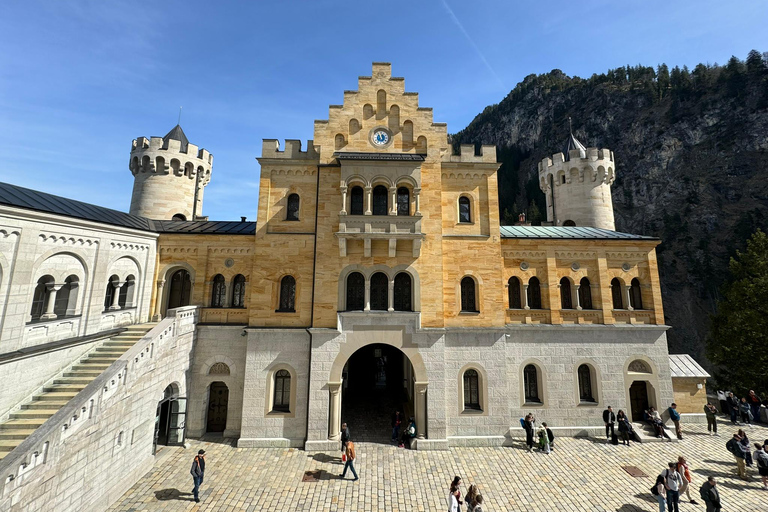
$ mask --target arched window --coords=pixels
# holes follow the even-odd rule
[[[395,311],[412,311],[412,283],[411,276],[405,272],[401,272],[396,275],[394,281],[394,307]]]
[[[461,196],[458,201],[459,209],[459,223],[471,223],[471,208],[470,199],[466,196]]]
[[[562,225],[566,227],[575,227],[576,225],[574,221],[572,220],[565,220]],[[562,178],[565,179],[565,177]]]
[[[478,312],[476,300],[476,283],[471,277],[467,276],[462,279],[460,284],[461,292],[461,311],[466,312]]]
[[[347,276],[346,291],[346,311],[361,311],[364,309],[365,293],[365,278],[360,272],[353,272]]]
[[[344,136],[341,134],[336,134],[335,139],[335,149],[342,149],[345,145],[346,144]]]
[[[280,370],[275,373],[274,384],[273,405],[272,410],[278,412],[290,412],[290,392],[291,378],[290,373],[286,370]]]
[[[364,193],[363,188],[359,186],[356,186],[351,189],[350,198],[350,215],[364,215]]]
[[[282,278],[280,285],[280,295],[278,312],[295,312],[296,281],[294,277],[287,275]]]
[[[225,279],[222,274],[218,274],[214,276],[212,283],[212,290],[211,307],[223,307],[225,299],[226,293],[226,286]]]
[[[385,273],[377,272],[371,277],[370,286],[370,310],[385,311],[388,309],[388,288],[389,280]]]
[[[120,289],[120,294],[118,300],[118,304],[122,309],[127,308],[131,308],[135,306],[133,302],[134,298],[135,284],[135,275],[128,275],[123,285]]]
[[[172,309],[189,305],[190,300],[191,282],[190,274],[187,270],[181,269],[175,272],[171,278],[167,309]]]
[[[410,215],[410,196],[408,188],[404,187],[399,187],[397,191],[397,215],[404,216]]]
[[[300,199],[298,194],[293,193],[288,196],[287,201],[287,208],[286,221],[299,221],[299,213]]]
[[[246,281],[244,275],[238,274],[233,278],[232,285],[232,307],[241,308],[245,307],[245,285]]]
[[[513,276],[508,279],[508,291],[509,309],[522,309],[520,287],[520,281],[517,277]]]
[[[643,308],[641,288],[640,282],[637,278],[633,278],[631,282],[630,299],[632,308],[642,310]]]
[[[577,370],[578,376],[580,402],[595,402],[592,386],[591,368],[586,364],[581,364]]]
[[[538,379],[538,371],[535,365],[529,364],[524,367],[524,393],[525,403],[541,403],[539,392]]]
[[[187,221],[186,216],[180,213],[179,213],[172,215],[172,220],[175,221]]]
[[[104,304],[104,311],[108,310],[112,305],[114,300],[115,288],[115,283],[119,282],[119,277],[116,275],[112,275],[109,279],[107,284],[106,289]]]
[[[71,275],[65,279],[65,283],[57,293],[56,296],[54,308],[54,312],[58,318],[75,315],[77,294],[78,280],[77,276]]]
[[[580,306],[584,309],[593,309],[591,292],[590,283],[586,277],[581,279],[580,283],[579,292],[579,298]]]
[[[376,110],[377,118],[383,118],[384,115],[386,115],[386,92],[383,90],[379,90],[377,93],[377,108]]]
[[[55,279],[51,276],[47,275],[40,278],[39,279],[35,288],[30,312],[32,321],[39,320],[45,312],[45,310],[47,303],[47,299],[50,292],[48,285],[53,285]]]
[[[613,304],[613,309],[617,310],[620,309],[624,309],[622,295],[622,286],[620,280],[617,278],[613,278],[610,283],[611,287],[611,291]]]
[[[472,368],[464,372],[463,380],[464,402],[464,408],[467,409],[481,410],[479,391],[479,379],[478,372]]]
[[[537,277],[532,277],[529,281],[527,293],[528,300],[528,304],[529,308],[534,309],[542,309],[541,292],[540,283]]]
[[[388,215],[388,191],[386,186],[379,185],[373,188],[373,215]]]
[[[210,375],[230,375],[230,368],[226,363],[222,362],[217,362],[210,366],[208,373]]]
[[[560,281],[561,308],[562,309],[573,309],[572,302],[571,287],[569,279],[564,277]]]

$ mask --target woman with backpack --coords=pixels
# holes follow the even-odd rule
[[[632,427],[626,415],[623,410],[619,410],[616,419],[618,426],[619,434],[622,440],[622,444],[627,444],[625,445],[630,446],[630,435],[632,431]]]
[[[659,475],[654,485],[651,489],[651,493],[656,497],[659,504],[659,512],[665,512],[666,496],[666,489],[664,483],[665,478],[661,475]]]
[[[761,445],[758,443],[754,443],[755,451],[753,454],[754,459],[756,462],[759,474],[762,480],[763,486],[764,489],[768,489],[768,454],[765,450],[765,446]]]
[[[689,485],[692,481],[692,479],[689,471],[689,467],[686,460],[682,455],[678,459],[677,467],[677,471],[682,477],[682,483],[679,491],[681,496],[685,493],[690,503],[695,505],[699,503],[691,498],[689,487]]]

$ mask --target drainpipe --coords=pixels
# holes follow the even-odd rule
[[[316,193],[316,203],[314,227],[313,267],[312,278],[311,306],[310,313],[310,326],[306,329],[309,337],[308,353],[307,394],[307,408],[306,415],[305,444],[308,439],[309,419],[309,411],[311,395],[311,386],[312,342],[312,334],[311,330],[314,322],[315,283],[316,275],[317,247],[317,234],[318,222],[319,200],[319,187],[320,165],[317,166]]]

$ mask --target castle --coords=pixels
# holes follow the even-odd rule
[[[692,421],[705,399],[705,372],[686,355],[670,362],[655,249],[659,239],[615,231],[610,188],[617,171],[612,150],[585,147],[571,134],[563,150],[539,163],[539,183],[547,199],[547,222],[542,226],[499,226],[496,147],[463,145],[454,155],[446,130],[385,63],[374,63],[372,75],[360,77],[357,90],[344,92],[343,104],[330,106],[328,119],[315,121],[313,141],[263,141],[257,221],[215,222],[203,216],[203,190],[212,178],[213,155],[190,143],[179,125],[163,137],[134,139],[128,163],[135,182],[129,214],[0,183],[0,362],[0,413],[8,424],[34,426],[23,436],[3,437],[10,429],[0,430],[1,469],[15,467],[2,496],[24,495],[26,482],[42,481],[46,465],[86,446],[85,434],[105,440],[103,467],[121,463],[139,473],[151,465],[154,447],[213,432],[236,439],[239,447],[294,447],[312,450],[337,450],[341,422],[374,426],[396,408],[415,418],[417,433],[413,448],[430,450],[461,446],[507,446],[519,433],[519,419],[530,412],[547,421],[561,435],[603,435],[601,413],[607,405],[625,409],[636,422],[650,405],[664,409],[675,400]],[[118,346],[127,356],[78,369],[79,359]],[[127,480],[98,472],[83,484],[120,492]],[[110,501],[93,488],[78,504],[101,505]]]

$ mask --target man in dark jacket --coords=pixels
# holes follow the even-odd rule
[[[700,495],[704,500],[706,504],[706,512],[719,512],[721,508],[719,493],[718,489],[716,487],[716,481],[714,476],[710,476],[706,482],[700,487]]]
[[[743,480],[747,480],[746,463],[746,452],[743,443],[741,443],[741,437],[737,432],[726,444],[726,448],[734,455],[737,465],[737,470],[739,477]]]
[[[347,444],[350,438],[350,432],[346,423],[342,423],[341,436],[341,449],[342,453],[345,453],[346,451]]]
[[[733,392],[729,392],[727,399],[726,397],[726,403],[729,411],[731,422],[735,425],[737,422],[738,415],[739,409],[739,402],[738,398],[734,396]]]
[[[753,417],[754,421],[761,423],[762,421],[760,416],[760,412],[761,400],[759,396],[755,394],[754,390],[750,390],[747,397],[747,401],[750,407]]]
[[[193,478],[194,485],[192,493],[193,493],[195,502],[199,502],[199,488],[203,481],[204,477],[205,467],[204,450],[200,449],[197,456],[194,458],[190,472]]]
[[[392,416],[391,424],[392,428],[392,442],[397,443],[399,438],[400,429],[402,421],[402,416],[399,411],[395,411]]]
[[[668,409],[668,413],[675,426],[676,435],[679,440],[683,440],[682,433],[681,422],[681,418],[680,414],[676,410],[676,403],[672,403]]]
[[[611,406],[607,406],[609,407],[603,411],[603,419],[605,426],[606,437],[609,441],[613,435],[615,435],[615,431],[614,426],[616,419],[615,413],[613,411]]]

